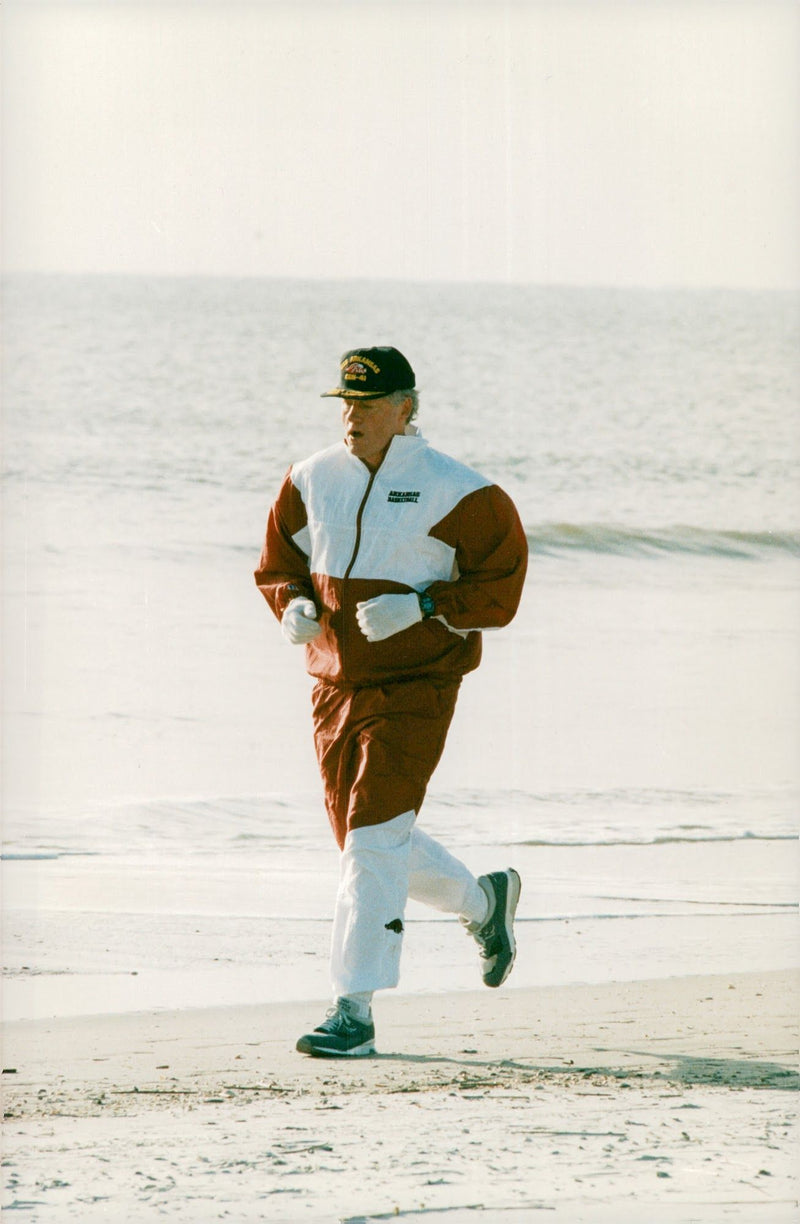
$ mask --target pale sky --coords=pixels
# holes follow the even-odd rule
[[[3,262],[5,268],[85,272],[394,278],[580,284],[794,287],[800,285],[800,8],[795,0],[516,0],[182,0],[3,0]]]

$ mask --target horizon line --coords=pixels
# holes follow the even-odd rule
[[[340,276],[325,274],[290,275],[264,272],[240,272],[125,270],[81,270],[26,268],[5,268],[0,271],[0,281],[25,278],[58,279],[115,279],[181,281],[219,281],[305,283],[333,284],[412,285],[436,287],[457,286],[504,288],[525,288],[561,290],[592,290],[644,292],[683,292],[692,293],[715,292],[800,294],[800,281],[795,285],[714,282],[698,283],[676,281],[650,282],[579,281],[493,278],[384,276],[366,274],[362,276]]]

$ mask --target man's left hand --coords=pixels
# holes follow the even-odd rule
[[[408,594],[385,594],[357,604],[356,618],[360,629],[369,642],[381,641],[419,622],[423,619],[417,594],[412,592]]]

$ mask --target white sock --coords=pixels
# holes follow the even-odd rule
[[[368,1022],[372,1014],[371,1008],[372,992],[359,992],[340,996],[336,1000],[337,1005],[345,1000],[348,1005],[348,1010],[359,1020],[363,1022]]]

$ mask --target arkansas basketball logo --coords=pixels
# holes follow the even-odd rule
[[[388,496],[387,501],[391,503],[419,503],[420,491],[410,491],[390,490]]]

